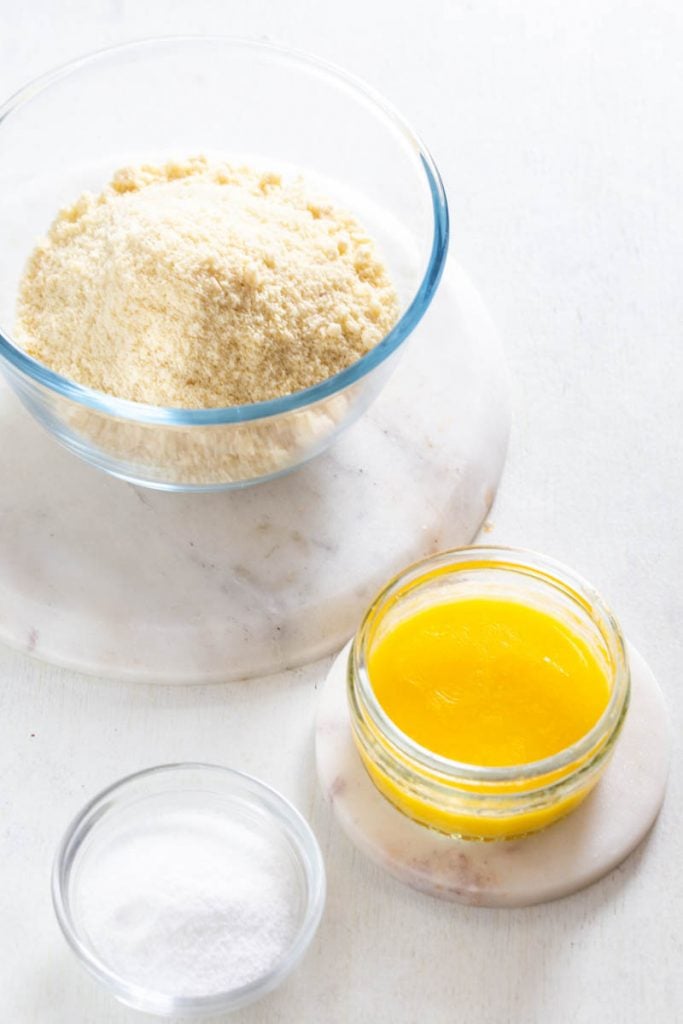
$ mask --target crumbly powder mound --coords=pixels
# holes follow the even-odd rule
[[[347,367],[374,347],[395,323],[399,309],[396,292],[372,239],[352,215],[314,196],[301,178],[288,183],[277,176],[197,158],[181,163],[122,169],[98,197],[88,193],[59,213],[48,234],[31,255],[19,290],[17,338],[29,354],[66,378],[122,398],[163,406],[201,408],[249,403],[292,393],[321,381]]]

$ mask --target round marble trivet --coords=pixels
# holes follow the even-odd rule
[[[595,790],[575,812],[540,832],[520,840],[481,842],[454,839],[417,824],[393,807],[377,790],[366,773],[352,740],[346,692],[347,645],[333,664],[321,693],[316,725],[316,754],[320,785],[332,805],[337,820],[351,841],[365,854],[405,884],[438,897],[472,905],[506,907],[533,905],[569,895],[598,880],[625,859],[643,839],[653,824],[663,801],[670,759],[670,728],[662,693],[647,664],[633,647],[628,647],[632,676],[631,704],[611,761]]]
[[[479,297],[461,271],[449,270],[424,321],[386,387],[369,411],[324,454],[286,477],[239,491],[208,494],[173,494],[137,488],[106,475],[61,448],[32,419],[6,387],[0,389],[0,640],[76,670],[141,681],[222,681],[282,670],[334,651],[353,633],[363,609],[379,586],[404,565],[437,550],[470,542],[492,502],[504,461],[509,425],[506,376],[496,333]]]

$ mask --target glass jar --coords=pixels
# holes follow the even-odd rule
[[[543,556],[523,550],[478,546],[444,552],[414,565],[395,577],[374,600],[357,631],[348,660],[348,692],[353,738],[374,786],[394,805],[413,820],[447,834],[463,838],[483,840],[516,838],[543,828],[575,809],[593,789],[605,768],[626,715],[630,689],[630,673],[622,635],[616,620],[594,589],[571,570]],[[401,621],[432,605],[466,597],[512,600],[534,607],[557,619],[586,643],[607,677],[609,692],[608,705],[594,726],[576,743],[543,760],[513,766],[493,767],[456,762],[422,747],[394,725],[376,698],[367,666],[375,644]]]

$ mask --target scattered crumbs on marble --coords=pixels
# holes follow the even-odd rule
[[[482,526],[482,532],[487,533],[491,533],[494,529],[494,523],[487,519]]]
[[[36,734],[33,732],[30,733],[30,738],[35,738]]]

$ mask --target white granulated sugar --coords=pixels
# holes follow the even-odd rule
[[[296,929],[297,881],[293,864],[276,833],[269,835],[245,822],[228,820],[223,814],[185,813],[164,816],[151,824],[124,831],[111,845],[90,859],[81,884],[79,913],[83,927],[100,958],[127,981],[161,993],[178,996],[203,996],[230,990],[258,979],[275,966],[292,941]]]
[[[280,176],[196,157],[183,163],[122,169],[100,195],[85,194],[72,206],[61,211],[29,260],[19,292],[17,339],[29,354],[65,377],[121,398],[169,407],[204,408],[245,404],[289,394],[321,382],[355,362],[381,341],[398,319],[399,306],[396,292],[372,239],[355,217],[319,196],[301,179],[284,182]]]

